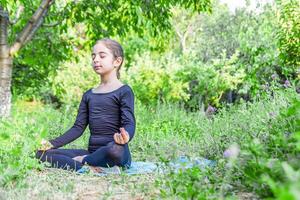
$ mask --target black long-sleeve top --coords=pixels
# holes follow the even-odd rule
[[[93,93],[91,88],[83,94],[79,107],[75,123],[71,128],[62,135],[50,141],[51,144],[56,148],[60,147],[69,143],[81,136],[88,124],[91,134],[89,140],[88,150],[92,152],[114,140],[113,137],[114,133],[120,132],[119,128],[123,126],[129,134],[130,138],[129,142],[134,137],[135,129],[134,100],[134,93],[129,85],[126,84],[115,90],[107,93]]]

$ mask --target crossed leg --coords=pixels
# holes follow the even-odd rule
[[[87,150],[81,149],[49,149],[51,150],[44,151],[38,150],[36,153],[36,158],[43,162],[48,162],[50,163],[52,167],[66,169],[76,170],[80,169],[83,165],[83,164],[79,162],[72,159],[73,157],[87,155],[91,153]]]
[[[110,167],[117,165],[123,167],[129,167],[131,163],[131,157],[129,149],[128,144],[122,145],[116,144],[114,141],[109,143],[105,146],[98,148],[95,152],[91,153],[87,150],[81,149],[52,149],[45,151],[38,150],[36,153],[36,158],[43,162],[49,162],[52,167],[65,169],[69,170],[73,170],[77,171],[86,163],[91,166]],[[82,163],[74,160],[73,158],[77,156],[82,156],[87,155],[83,159]]]
[[[94,152],[88,155],[83,159],[82,163],[87,163],[87,164],[92,166],[109,167],[115,166],[115,165],[123,167],[129,167],[131,163],[131,157],[130,152],[128,146],[128,144],[122,145],[117,144],[113,141],[109,143],[105,146],[103,146],[99,148]]]

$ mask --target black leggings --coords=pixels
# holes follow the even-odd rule
[[[129,167],[131,163],[131,157],[129,149],[128,144],[122,145],[116,144],[114,141],[109,143],[105,146],[99,147],[96,151],[92,152],[82,149],[52,149],[45,151],[38,150],[36,153],[36,158],[43,162],[49,162],[52,167],[65,169],[68,170],[76,170],[76,171],[82,167],[84,162],[85,163],[92,166],[109,167],[115,166],[115,165],[123,167]],[[88,155],[83,159],[83,163],[71,159],[77,156],[82,156],[84,155]]]

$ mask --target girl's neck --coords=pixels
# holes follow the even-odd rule
[[[109,85],[113,84],[117,82],[120,82],[116,75],[117,74],[112,73],[110,74],[109,74],[101,76],[101,80],[100,85]]]

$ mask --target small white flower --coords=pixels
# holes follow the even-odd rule
[[[236,144],[232,144],[229,148],[224,151],[223,156],[226,158],[237,158],[238,154],[239,156],[240,149],[238,145]]]

